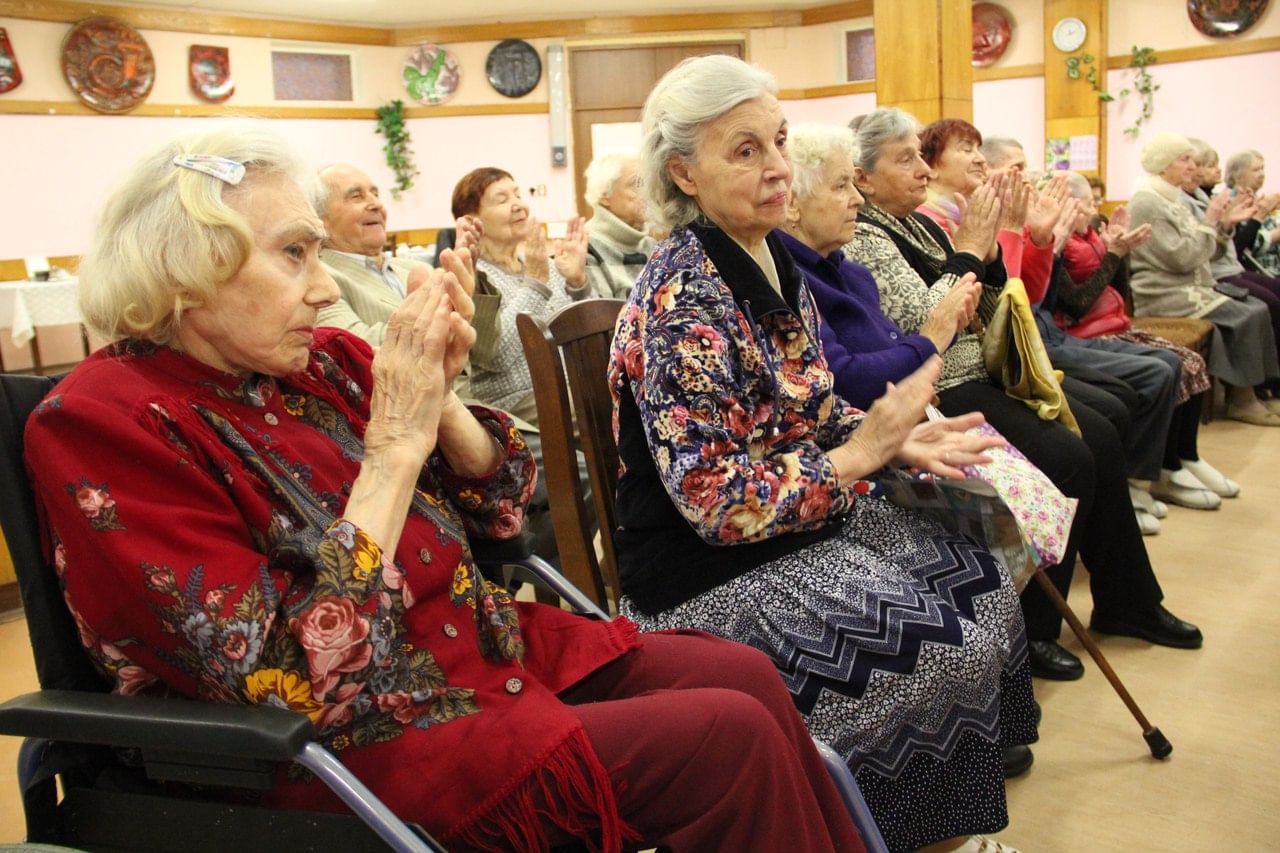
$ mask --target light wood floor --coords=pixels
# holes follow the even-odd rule
[[[1011,826],[998,837],[1030,853],[1153,851],[1280,851],[1280,557],[1280,431],[1217,420],[1202,431],[1201,450],[1208,459],[1243,485],[1243,496],[1210,513],[1173,508],[1161,535],[1146,539],[1172,611],[1199,624],[1207,637],[1204,650],[1171,650],[1119,638],[1102,638],[1103,650],[1151,720],[1174,744],[1173,756],[1163,763],[1151,759],[1136,724],[1091,661],[1081,682],[1035,682],[1044,713],[1034,769],[1008,786]],[[37,686],[23,620],[0,624],[0,700]],[[17,740],[0,738],[0,843],[20,841],[24,829],[14,770]],[[1080,571],[1070,600],[1086,622],[1090,611],[1087,585]],[[1084,658],[1081,645],[1064,628],[1064,644]]]

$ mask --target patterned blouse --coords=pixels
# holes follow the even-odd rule
[[[781,295],[770,286],[757,263],[717,227],[697,224],[676,230],[656,248],[619,318],[608,379],[615,402],[615,428],[623,468],[617,497],[619,559],[623,590],[640,611],[657,614],[770,560],[836,532],[856,495],[873,489],[868,481],[842,487],[826,451],[845,442],[863,416],[835,395],[818,333],[818,318],[811,295],[776,235],[767,239],[782,285]]]
[[[503,462],[486,477],[462,478],[434,453],[422,471],[397,551],[389,556],[341,513],[361,462],[372,380],[368,345],[344,331],[321,329],[306,370],[284,379],[225,374],[172,349],[131,341],[97,352],[74,370],[35,411],[26,431],[26,458],[48,533],[48,547],[85,647],[118,693],[171,692],[208,701],[275,704],[310,716],[322,740],[401,816],[421,822],[440,836],[482,846],[490,829],[523,838],[519,815],[501,809],[500,798],[547,784],[596,786],[606,777],[577,720],[554,694],[631,648],[633,625],[589,621],[553,608],[521,604],[479,573],[468,548],[467,535],[502,538],[517,534],[536,473],[527,448],[504,414],[473,409],[504,451]],[[341,808],[321,784],[292,777],[272,793],[279,804],[316,809]],[[569,806],[599,823],[618,824],[607,782],[595,794]]]
[[[488,282],[478,280],[474,324],[477,331],[477,341],[471,352],[469,394],[485,404],[508,412],[536,425],[537,417],[531,378],[516,324],[517,315],[527,313],[544,320],[569,303],[592,296],[591,287],[571,288],[554,265],[550,265],[549,284],[544,284],[528,276],[510,272],[482,258],[477,263],[477,269]]]

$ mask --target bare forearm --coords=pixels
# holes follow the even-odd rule
[[[407,517],[415,486],[427,456],[419,449],[394,447],[366,454],[343,512],[343,517],[367,533],[390,559],[394,556]]]
[[[481,477],[493,472],[503,460],[502,450],[488,430],[480,423],[455,394],[451,392],[440,415],[437,446],[451,469],[462,477]]]

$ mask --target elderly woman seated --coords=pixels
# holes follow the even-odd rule
[[[597,296],[626,299],[656,242],[645,232],[644,205],[639,186],[638,157],[627,154],[609,154],[592,161],[585,170],[584,198],[593,207],[593,217],[587,222],[588,240],[587,276]]]
[[[915,120],[894,108],[873,112],[861,125],[855,146],[844,140],[822,155],[854,173],[858,191],[867,198],[854,223],[843,220],[841,232],[829,227],[813,238],[800,265],[811,280],[820,276],[829,286],[814,291],[824,316],[830,321],[830,336],[851,352],[873,352],[894,345],[901,335],[921,333],[933,316],[945,331],[956,311],[953,300],[965,302],[973,298],[954,293],[972,288],[973,277],[981,274],[985,290],[995,290],[1005,282],[994,243],[999,214],[987,202],[981,219],[966,215],[954,232],[954,247],[940,228],[915,210],[923,201],[931,169],[921,158]],[[1069,546],[1062,562],[1046,571],[1065,596],[1078,548],[1090,573],[1094,607],[1091,626],[1099,632],[1136,636],[1164,645],[1194,649],[1203,643],[1199,629],[1171,615],[1160,603],[1163,596],[1147,555],[1128,494],[1123,451],[1112,423],[1086,406],[1072,403],[1083,439],[1055,421],[1044,420],[993,382],[983,363],[978,339],[959,316],[953,320],[958,331],[942,350],[944,369],[938,385],[939,407],[949,415],[978,410],[1065,493],[1080,500]],[[1083,673],[1080,662],[1057,643],[1062,617],[1037,587],[1029,587],[1022,596],[1035,673],[1047,678],[1074,679]],[[867,293],[876,286],[882,311],[899,327],[856,325],[840,321],[836,304],[850,301],[842,293]],[[855,370],[835,370],[837,390],[855,391]],[[901,381],[904,371],[878,376],[875,384]],[[860,202],[848,195],[843,202],[851,208]],[[817,191],[815,205],[830,203]],[[841,244],[849,265],[835,251]],[[856,406],[870,401],[851,399]]]
[[[773,230],[782,224],[790,185],[786,125],[770,75],[731,57],[709,56],[685,61],[656,84],[644,107],[642,170],[651,221],[673,230],[650,259],[618,321],[610,373],[622,470],[617,499],[622,608],[645,630],[697,628],[748,643],[773,657],[813,733],[847,756],[891,849],[910,850],[934,843],[980,849],[970,834],[998,831],[1006,822],[1000,748],[1034,741],[1036,722],[1017,596],[1003,567],[985,550],[879,498],[877,480],[886,464],[918,465],[952,477],[959,473],[952,465],[978,462],[991,441],[964,434],[980,416],[918,426],[940,365],[934,360],[889,392],[864,416],[836,396],[821,350],[813,300]]]
[[[471,356],[470,393],[481,402],[503,409],[531,423],[538,422],[532,382],[515,322],[518,313],[528,313],[545,320],[566,304],[592,296],[586,273],[587,239],[582,218],[571,219],[565,238],[555,242],[552,252],[542,228],[522,198],[520,188],[508,172],[490,166],[472,170],[457,182],[452,195],[452,215],[465,219],[479,231],[477,269],[476,318],[477,340]]]
[[[580,838],[611,852],[631,843],[675,849],[860,849],[858,837],[785,690],[764,655],[703,635],[639,635],[628,621],[598,622],[545,606],[522,604],[480,574],[470,555],[468,536],[512,536],[532,487],[533,463],[508,417],[461,404],[449,387],[473,340],[465,287],[451,274],[436,272],[395,311],[378,353],[345,331],[314,327],[317,312],[339,295],[318,257],[324,231],[296,181],[298,164],[279,140],[254,127],[218,127],[165,145],[139,163],[112,199],[80,275],[83,315],[113,343],[78,366],[35,411],[27,429],[27,461],[67,602],[91,656],[119,693],[172,692],[203,701],[274,704],[311,717],[321,739],[397,814],[423,825],[452,849],[539,849]],[[279,805],[324,811],[341,807],[316,780],[284,779],[270,796]]]
[[[1137,316],[1203,317],[1215,324],[1208,362],[1210,374],[1229,384],[1227,417],[1262,426],[1280,426],[1280,415],[1270,411],[1258,400],[1253,387],[1280,376],[1275,339],[1266,306],[1247,294],[1237,299],[1216,290],[1209,262],[1229,249],[1231,224],[1227,211],[1232,199],[1223,193],[1207,206],[1202,223],[1181,203],[1182,189],[1196,180],[1197,170],[1190,141],[1185,137],[1169,132],[1154,135],[1142,148],[1141,163],[1147,173],[1140,182],[1128,206],[1132,223],[1152,225],[1152,237],[1130,253],[1130,285]]]

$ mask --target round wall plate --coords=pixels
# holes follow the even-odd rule
[[[486,71],[487,79],[496,91],[505,96],[512,98],[522,97],[532,91],[539,82],[542,72],[542,65],[536,49],[527,42],[519,39],[507,39],[498,43],[490,52],[486,61]]]
[[[1081,19],[1076,17],[1064,17],[1055,24],[1051,34],[1052,42],[1058,50],[1069,53],[1079,49],[1087,37],[1087,27]]]
[[[95,110],[106,113],[122,113],[131,110],[144,100],[150,92],[155,78],[155,62],[145,39],[129,25],[117,19],[106,17],[93,17],[80,22],[68,32],[62,43],[61,66],[66,81],[83,103]]]
[[[995,3],[979,2],[972,6],[972,66],[977,67],[986,67],[997,61],[1005,52],[1010,44],[1012,31],[1012,20],[1007,9]]]
[[[455,55],[445,47],[430,43],[423,43],[414,48],[410,53],[402,69],[402,78],[408,94],[413,100],[426,105],[435,105],[447,102],[455,93],[460,82],[460,67]]]
[[[1266,10],[1269,0],[1187,0],[1187,13],[1195,28],[1207,36],[1218,38],[1228,38],[1238,36],[1253,26]]]

